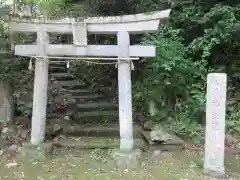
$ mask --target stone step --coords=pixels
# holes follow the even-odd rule
[[[75,89],[86,89],[88,88],[86,83],[82,81],[82,82],[78,80],[73,80],[69,81],[60,81],[56,82],[59,83],[62,87],[63,88],[72,90]]]
[[[117,117],[118,115],[118,111],[94,111],[92,112],[79,112],[78,115],[79,118],[84,117],[90,117],[99,116],[97,117],[104,116],[113,116]]]
[[[102,149],[119,148],[120,144],[120,138],[115,138],[97,137],[72,137],[69,136],[65,137],[61,137],[53,143],[54,146],[59,147],[63,147],[81,149]],[[140,149],[144,149],[145,145],[146,147],[145,141],[140,138],[136,138],[138,139],[134,139],[134,148]]]
[[[90,123],[90,124],[94,123],[99,125],[97,126],[99,126],[104,123],[106,124],[113,123],[118,123],[119,121],[119,115],[118,111],[96,111],[84,112],[80,112],[76,110],[71,110],[71,109],[67,112],[69,113],[63,112],[54,112],[48,115],[47,119],[51,119],[63,121],[67,121],[67,123],[74,124],[85,125]],[[65,119],[66,117],[67,119],[67,120]]]
[[[109,122],[107,123],[114,122],[118,122],[118,111],[94,111],[90,112],[78,112],[73,114],[73,120],[76,122],[83,123],[81,124],[92,123],[104,123]]]
[[[74,90],[70,89],[66,89],[64,88],[59,92],[64,94],[67,93],[65,94],[70,94],[74,96],[89,95],[91,95],[96,94],[96,93],[88,89],[74,89],[76,90],[72,89]]]
[[[119,124],[117,123],[112,124],[114,123],[92,124],[87,124],[83,125],[73,124],[72,125],[67,122],[63,123],[59,123],[62,128],[63,126],[63,132],[62,134],[70,136],[87,136],[106,137],[119,137],[120,133]],[[141,127],[134,125],[133,127],[134,137],[141,137]]]
[[[110,102],[101,102],[97,103],[90,103],[78,104],[76,105],[78,109],[78,110],[82,112],[83,111],[85,112],[95,110],[99,111],[110,110],[117,110],[118,108],[118,104],[112,102],[108,103]]]
[[[63,119],[66,114],[66,113],[61,114],[59,113],[50,113],[52,114],[48,115],[48,119]]]
[[[59,66],[55,66],[51,65],[49,68],[49,72],[52,74],[53,73],[60,73],[63,72],[61,73],[67,72],[67,69],[65,67]]]
[[[62,67],[67,68],[67,63],[58,62],[54,62],[54,60],[51,60],[50,64],[49,62],[49,67],[53,66],[56,67]],[[56,61],[57,61],[57,60],[56,59]]]
[[[76,100],[76,104],[81,104],[85,102],[96,102],[96,100],[101,100],[106,99],[106,96],[105,96],[98,94],[94,94],[90,95],[86,95],[78,96],[74,96],[72,97]]]
[[[50,74],[51,80],[55,80],[60,81],[60,80],[67,81],[73,80],[76,78],[74,76],[68,73],[52,73]]]

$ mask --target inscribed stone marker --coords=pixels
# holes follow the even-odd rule
[[[205,150],[204,167],[204,171],[213,175],[214,176],[221,176],[225,174],[224,162],[225,134],[225,117],[226,101],[226,97],[227,75],[224,73],[210,73],[207,78],[207,91],[206,114],[206,122],[205,145]]]

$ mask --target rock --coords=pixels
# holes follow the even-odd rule
[[[29,130],[25,129],[21,131],[19,135],[19,137],[23,139],[24,140],[26,140],[27,139],[29,134]]]
[[[136,123],[142,126],[145,121],[146,123],[146,120],[144,116],[142,114],[138,113],[134,113],[134,114],[133,118],[135,119],[133,119],[135,123]]]
[[[153,145],[154,144],[172,145],[181,145],[185,142],[184,141],[172,133],[167,132],[160,124],[156,124],[158,125],[154,125],[153,129],[149,132],[150,131],[143,131],[142,134],[148,142],[148,143]]]
[[[7,168],[12,168],[18,166],[18,163],[14,162],[12,162],[5,165]]]
[[[54,124],[53,129],[53,133],[56,133],[62,130],[62,127],[58,124]]]
[[[234,137],[229,134],[228,133],[225,137],[225,145],[229,147],[231,147],[237,144],[238,140],[234,138]]]
[[[240,143],[237,143],[236,146],[237,149],[240,149]]]
[[[0,150],[0,156],[2,156],[4,154],[4,150]]]
[[[152,131],[150,133],[151,141],[156,142],[158,142],[164,144],[182,144],[184,141],[175,135],[171,133],[171,134],[165,130],[166,129],[159,124],[158,124],[154,126]]]
[[[162,153],[161,150],[154,150],[153,153],[154,156],[158,156]]]
[[[10,140],[14,138],[16,134],[16,132],[14,128],[10,127],[11,128],[7,127],[4,127],[1,132],[0,135],[2,136],[0,137],[6,140]]]
[[[163,156],[168,154],[168,151],[164,150],[163,151],[161,150],[154,150],[153,153],[154,156]]]
[[[3,129],[1,131],[1,135],[5,137],[8,136],[9,136],[13,137],[16,133],[15,128],[13,127],[3,127]]]
[[[10,151],[17,151],[18,149],[18,145],[14,144],[12,145],[7,149]]]
[[[64,115],[64,120],[69,121],[71,120],[70,116],[66,115],[65,117]]]
[[[2,127],[1,133],[3,134],[7,134],[7,133],[9,129],[10,128],[5,127],[3,129]]]
[[[155,124],[151,121],[147,121],[143,123],[143,128],[144,130],[148,130],[149,131],[153,129],[154,125]]]
[[[19,153],[20,153],[23,147],[22,146],[18,146],[17,151]]]
[[[60,133],[63,129],[59,124],[55,124],[53,125],[47,126],[46,131],[46,135],[45,135],[48,140],[50,138],[51,139],[59,135]]]

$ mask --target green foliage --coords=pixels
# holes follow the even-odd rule
[[[20,113],[26,117],[31,117],[32,113],[32,102],[30,103],[25,104],[27,103],[21,103],[17,104],[17,111],[22,112]]]
[[[117,90],[117,77],[116,79],[117,72],[117,68],[113,65],[92,64],[90,65],[85,62],[78,62],[80,63],[72,64],[70,70],[70,72],[80,79],[85,81],[93,91],[108,94],[115,95]],[[99,61],[93,61],[96,63]]]
[[[199,20],[200,21],[200,25],[204,27],[204,35],[194,39],[190,45],[190,48],[194,54],[201,52],[201,59],[207,59],[212,55],[211,51],[215,48],[219,47],[219,45],[225,44],[230,42],[233,38],[233,34],[237,31],[236,27],[239,22],[235,14],[236,13],[234,8],[229,6],[216,5],[215,7],[214,7]]]
[[[46,18],[51,19],[57,19],[69,17],[76,17],[83,16],[84,14],[84,3],[72,4],[74,3],[69,2],[66,0],[18,0],[17,5],[18,9],[26,9],[23,7],[28,7],[31,11],[32,16],[38,16],[41,14],[42,15]]]
[[[179,38],[179,30],[165,26],[156,34],[147,36],[144,40],[144,44],[153,44],[157,47],[156,58],[143,60],[144,66],[142,70],[142,75],[134,85],[134,98],[136,107],[146,107],[140,109],[147,114],[149,113],[147,109],[150,102],[155,102],[158,111],[154,118],[154,120],[162,122],[167,122],[172,124],[176,124],[180,122],[184,122],[178,129],[174,129],[181,135],[189,131],[189,126],[194,127],[191,122],[197,124],[191,118],[195,109],[203,105],[204,103],[204,96],[206,75],[207,69],[203,66],[207,63],[200,64],[192,61],[191,57],[185,57],[186,49],[181,42],[183,40]],[[187,133],[187,136],[192,137],[196,135],[194,131],[193,133]]]
[[[233,101],[228,107],[229,110],[227,120],[227,128],[229,132],[239,135],[239,126],[240,122],[238,109],[236,105],[239,101],[237,90],[239,75],[235,72],[240,70],[238,64],[240,48],[239,43],[239,25],[240,21],[239,14],[239,6],[231,6],[215,3],[201,3],[193,5],[181,5],[174,9],[169,22],[160,33],[147,36],[146,43],[154,43],[157,47],[157,54],[156,58],[144,61],[144,66],[141,77],[134,86],[135,88],[135,102],[136,108],[147,113],[149,112],[148,107],[149,102],[154,101],[159,112],[152,119],[163,123],[172,130],[178,134],[199,141],[203,135],[202,130],[198,123],[203,124],[201,114],[198,118],[196,114],[200,112],[204,115],[206,80],[206,76],[208,72],[227,72],[229,79],[229,87],[228,100]]]
[[[240,111],[237,109],[232,108],[232,110],[230,111],[227,123],[227,127],[229,132],[235,135],[238,135],[239,137],[240,133]]]

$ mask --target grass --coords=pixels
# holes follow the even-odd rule
[[[143,179],[164,180],[203,180],[211,179],[213,178],[204,177],[201,169],[195,161],[201,159],[203,155],[196,153],[185,153],[179,152],[169,153],[165,155],[154,155],[151,153],[144,152],[142,156],[142,164],[140,168],[135,170],[125,170],[121,171],[115,168],[114,160],[111,157],[111,151],[98,149],[89,151],[79,151],[72,149],[58,149],[53,153],[56,155],[44,162],[23,163],[17,160],[18,166],[10,168],[6,167],[5,165],[13,160],[9,157],[9,154],[0,155],[0,179],[2,180],[6,179],[17,180],[74,180],[115,180],[139,180]],[[237,173],[233,179],[240,179],[240,177]]]

